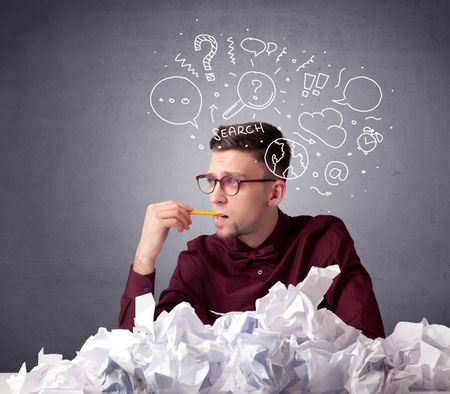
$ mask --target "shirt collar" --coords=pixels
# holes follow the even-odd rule
[[[289,230],[289,216],[285,214],[278,208],[278,218],[277,223],[274,229],[270,235],[257,247],[253,248],[242,241],[237,237],[230,240],[224,241],[227,248],[237,251],[247,252],[256,251],[267,246],[272,244],[275,250],[280,251],[283,247],[288,238]]]

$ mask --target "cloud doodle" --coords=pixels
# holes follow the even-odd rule
[[[326,108],[319,112],[302,112],[297,120],[302,129],[312,135],[313,139],[317,139],[329,147],[335,149],[340,148],[345,142],[347,138],[347,132],[342,126],[343,118],[340,112],[332,108]]]

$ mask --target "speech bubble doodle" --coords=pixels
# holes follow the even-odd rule
[[[335,149],[340,148],[345,143],[347,136],[347,132],[342,126],[343,118],[340,112],[332,108],[326,108],[319,112],[315,112],[311,113],[307,112],[303,112],[299,115],[298,122],[301,128],[329,147]]]
[[[270,56],[270,54],[276,51],[278,47],[278,45],[276,43],[272,42],[267,42],[267,44],[266,51],[268,56]]]
[[[222,116],[226,121],[241,111],[245,106],[253,109],[260,110],[267,108],[274,100],[276,95],[276,89],[274,81],[268,75],[261,72],[253,71],[248,71],[241,76],[237,86],[237,90],[238,100],[224,112]]]
[[[360,112],[370,112],[378,107],[382,99],[382,90],[378,83],[373,79],[363,76],[359,76],[352,78],[347,82],[343,92],[343,98],[337,100],[333,100],[336,104],[348,106],[355,111]]]
[[[283,179],[295,179],[303,175],[307,170],[309,163],[309,157],[307,151],[303,145],[287,138],[279,138],[271,142],[271,143],[267,148],[264,157],[267,169],[276,176]],[[280,163],[286,152],[286,150],[290,150],[291,154],[291,160],[289,166],[285,168],[280,168],[281,164]]]
[[[181,76],[172,76],[160,80],[153,88],[150,94],[150,104],[152,109],[157,116],[164,121],[170,124],[179,125],[191,124],[198,129],[197,119],[200,113],[202,106],[202,96],[200,90],[192,81],[185,77]]]
[[[349,172],[348,166],[344,163],[339,161],[330,161],[327,165],[324,172],[325,178],[327,183],[332,186],[336,186],[340,183],[344,182],[347,179]]]
[[[259,39],[250,37],[247,37],[241,41],[240,45],[242,49],[250,53],[253,53],[255,57],[256,57],[262,53],[266,50],[266,43],[263,41]]]

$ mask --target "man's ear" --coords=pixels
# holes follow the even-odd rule
[[[282,200],[285,194],[286,190],[286,182],[283,180],[276,180],[276,181],[272,183],[271,194],[268,201],[270,206],[277,206]]]

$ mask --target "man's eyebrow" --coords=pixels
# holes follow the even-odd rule
[[[237,172],[234,172],[224,171],[224,173],[226,176],[230,176],[240,178],[247,178],[247,176],[245,174]]]
[[[244,178],[244,179],[248,178],[245,174],[237,172],[223,171],[224,176],[229,176],[239,178]],[[208,172],[203,175],[205,175],[213,177],[216,175],[212,174],[214,173]]]

